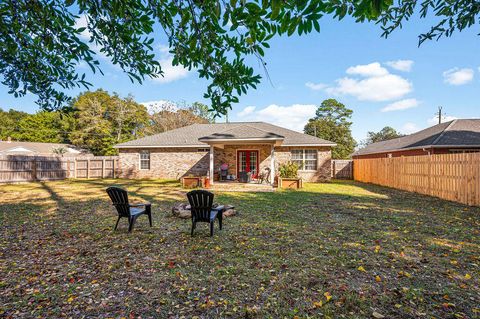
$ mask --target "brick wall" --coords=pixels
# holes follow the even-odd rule
[[[306,181],[313,182],[327,181],[331,179],[331,147],[280,147],[276,149],[275,155],[276,157],[276,174],[278,174],[278,166],[291,160],[291,151],[297,149],[317,149],[317,170],[307,171],[299,171],[298,173],[301,178]]]
[[[141,149],[121,149],[119,153],[119,164],[120,172],[119,176],[123,178],[169,178],[178,179],[185,175],[205,176],[209,169],[209,156],[208,152],[198,152],[196,148],[155,148],[150,150],[150,170],[139,170]],[[224,163],[229,164],[229,174],[236,174],[237,160],[237,150],[259,150],[259,172],[263,172],[266,167],[270,167],[270,161],[271,145],[263,144],[254,144],[252,145],[225,145],[225,149],[215,148],[214,158],[215,172],[217,172],[220,165]],[[317,170],[311,171],[299,171],[299,176],[305,180],[314,182],[321,181],[325,181],[331,179],[331,152],[329,147],[302,147],[305,149],[317,149],[318,153]],[[275,167],[276,174],[278,174],[278,167],[291,159],[291,149],[301,149],[298,147],[277,147],[275,150],[275,156],[276,160]]]
[[[143,149],[119,149],[119,162],[120,172],[119,176],[123,178],[161,178],[178,179],[186,175],[205,176],[209,168],[209,159],[208,152],[198,152],[196,148],[156,148],[152,149],[148,149],[150,152],[150,170],[142,170],[139,168],[140,164],[140,153]]]

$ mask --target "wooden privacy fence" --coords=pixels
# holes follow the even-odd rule
[[[371,183],[446,199],[469,205],[480,205],[480,153],[460,153],[458,154],[448,154],[413,156],[391,158],[359,159],[354,159],[354,180],[362,182]]]
[[[353,179],[353,161],[351,160],[332,160],[331,162],[332,168],[331,166],[332,178],[337,179]]]
[[[115,178],[117,175],[118,161],[118,157],[113,156],[81,157],[76,158],[68,157],[25,156],[20,156],[11,155],[0,157],[0,183],[33,181],[50,180],[59,180],[69,178]]]

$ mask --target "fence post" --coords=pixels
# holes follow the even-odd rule
[[[432,156],[429,152],[428,159],[428,184],[429,192],[428,190],[429,195],[433,195],[432,184]]]
[[[87,179],[89,179],[90,175],[90,159],[87,159],[87,165],[86,169],[87,173],[86,176],[87,174]]]
[[[103,158],[102,161],[102,179],[105,178],[105,158]]]
[[[33,157],[32,168],[32,180],[37,180],[37,166],[36,157],[37,156]]]
[[[116,158],[112,158],[112,171],[113,177],[115,180],[116,176],[116,165],[115,165],[117,160]]]
[[[66,161],[67,167],[67,172],[66,177],[67,179],[70,178],[71,169],[70,160],[71,159],[67,159]]]

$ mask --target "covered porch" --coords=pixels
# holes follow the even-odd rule
[[[275,179],[275,173],[276,169],[275,164],[275,147],[282,144],[284,137],[282,136],[259,130],[252,127],[247,128],[242,127],[215,134],[198,139],[209,145],[210,150],[209,155],[209,169],[208,174],[212,185],[220,184],[226,187],[234,187],[242,182],[244,188],[249,190],[260,189],[262,185],[273,186]],[[235,188],[242,188],[238,186]]]

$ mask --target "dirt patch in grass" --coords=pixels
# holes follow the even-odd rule
[[[0,186],[0,317],[11,318],[122,318],[192,318],[363,318],[379,317],[392,318],[478,318],[480,314],[480,209],[395,190],[350,182],[337,182],[325,184],[307,184],[303,190],[268,193],[218,193],[215,201],[236,205],[240,214],[224,220],[224,231],[216,229],[214,237],[210,239],[207,225],[200,224],[193,239],[189,233],[190,221],[171,217],[170,210],[174,202],[185,201],[184,191],[174,181],[74,180]],[[125,219],[116,232],[111,231],[117,218],[104,190],[113,183],[127,188],[133,200],[153,202],[154,228],[149,228],[147,218],[140,217],[133,232],[128,234]]]

